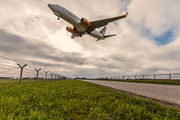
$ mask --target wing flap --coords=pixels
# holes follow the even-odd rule
[[[78,36],[76,34],[76,33],[73,33],[71,36],[72,40],[73,39]]]

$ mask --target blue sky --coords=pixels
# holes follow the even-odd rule
[[[165,32],[160,35],[156,36],[152,34],[150,30],[146,29],[145,29],[143,26],[141,31],[143,36],[146,37],[147,37],[155,41],[155,43],[157,46],[161,46],[166,45],[174,41],[175,39],[175,37],[172,30],[171,29],[166,32]]]
[[[166,32],[160,36],[156,37],[154,37],[155,41],[156,41],[157,45],[162,46],[160,45],[165,45],[170,43],[173,42],[174,38],[173,32],[170,30]]]

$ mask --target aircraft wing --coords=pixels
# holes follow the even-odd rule
[[[97,28],[103,27],[104,26],[109,24],[107,23],[113,22],[126,17],[127,15],[129,13],[126,13],[126,15],[124,15],[112,18],[105,19],[96,21],[90,22],[91,24],[90,31],[92,31],[96,29]]]

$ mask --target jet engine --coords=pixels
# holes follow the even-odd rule
[[[81,20],[81,24],[85,26],[90,27],[91,25],[91,24],[87,19],[83,18]]]
[[[71,33],[75,33],[74,29],[70,27],[67,27],[66,30]]]

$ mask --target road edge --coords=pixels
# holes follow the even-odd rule
[[[109,89],[117,91],[123,93],[131,95],[135,97],[142,98],[142,99],[151,100],[160,104],[166,105],[172,107],[176,108],[180,110],[180,105],[175,103],[170,102],[161,100],[159,99],[149,97],[141,95],[140,95],[136,93],[131,92],[118,89],[117,89],[110,87],[102,85],[101,85],[94,83],[93,83],[86,81],[81,80],[81,81],[86,82],[93,84],[95,84]]]

